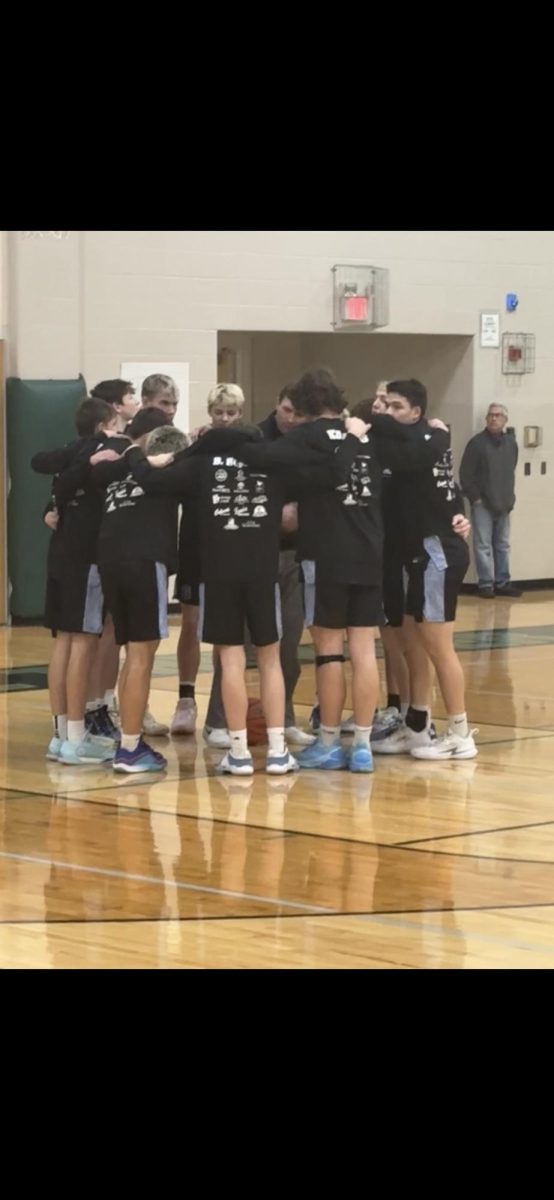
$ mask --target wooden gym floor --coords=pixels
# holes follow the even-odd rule
[[[0,968],[241,968],[254,969],[481,968],[552,968],[554,959],[554,593],[542,591],[515,602],[463,600],[457,640],[466,673],[470,719],[479,729],[480,758],[474,762],[428,764],[403,758],[378,760],[375,777],[309,773],[280,780],[258,773],[252,781],[215,776],[221,753],[208,751],[200,737],[168,743],[169,771],[159,779],[114,777],[109,768],[69,769],[44,761],[51,728],[45,679],[50,639],[39,629],[0,630]],[[150,704],[157,718],[169,721],[175,704],[177,624],[158,656]],[[306,723],[313,693],[313,669],[307,652],[298,694],[298,718]],[[199,682],[201,719],[204,713],[210,679],[208,653]]]

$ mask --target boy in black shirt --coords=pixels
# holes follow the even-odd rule
[[[378,753],[411,753],[414,757],[433,760],[474,758],[478,752],[467,721],[463,670],[455,650],[453,637],[458,595],[469,564],[469,551],[455,530],[466,524],[460,492],[454,481],[450,446],[439,461],[426,471],[393,475],[397,526],[409,579],[405,622],[411,681],[411,704],[405,727],[374,747]],[[388,386],[388,413],[424,441],[431,432],[425,420],[428,392],[418,380],[392,381]],[[445,737],[433,738],[430,731],[429,695],[430,691],[429,658],[434,665],[448,718],[448,731]]]
[[[259,431],[233,427],[209,432],[165,470],[155,471],[135,452],[130,456],[134,476],[149,494],[183,496],[186,514],[186,496],[194,495],[198,518],[200,554],[200,638],[217,646],[222,661],[222,690],[231,746],[221,765],[222,772],[250,776],[254,769],[247,743],[246,718],[248,702],[245,681],[244,627],[247,623],[257,653],[261,684],[261,697],[268,730],[269,748],[266,770],[271,774],[284,774],[297,769],[297,763],[286,749],[284,733],[285,692],[279,656],[280,633],[278,575],[281,518],[286,488],[278,478],[246,467],[242,459],[246,446],[261,437]],[[329,486],[326,473],[320,486]],[[312,456],[319,463],[320,455]]]
[[[114,771],[132,774],[164,771],[167,765],[165,758],[146,745],[141,738],[155,654],[161,638],[168,636],[167,609],[167,579],[176,569],[177,547],[177,503],[169,497],[146,495],[132,471],[133,445],[127,441],[125,453],[115,461],[108,461],[112,455],[109,442],[106,451],[94,457],[92,475],[97,487],[106,489],[98,546],[98,558],[107,606],[113,618],[117,645],[126,647],[126,660],[120,678],[121,744],[114,759]],[[168,420],[157,408],[145,408],[138,413],[129,427],[129,435],[136,443]]]
[[[91,391],[92,398],[101,399],[112,406],[117,418],[116,432],[123,434],[140,409],[141,403],[137,397],[135,387],[131,382],[119,379],[100,381]]]
[[[179,699],[171,727],[172,736],[193,735],[196,729],[197,711],[195,690],[200,661],[200,645],[198,640],[200,567],[196,509],[193,496],[189,495],[186,509],[182,515],[179,537],[179,570],[176,582],[175,597],[181,604],[181,630],[177,651],[179,674]],[[198,430],[192,435],[195,442],[210,430],[232,426],[242,421],[245,399],[242,389],[233,384],[220,383],[210,391],[207,400],[207,410],[210,424]],[[203,734],[207,744],[215,748],[229,749],[230,745],[227,730],[220,726],[220,719],[210,721],[208,717]],[[214,655],[214,676],[208,712],[221,709],[221,668],[217,655]]]
[[[54,733],[46,756],[51,760],[73,766],[96,764],[113,758],[113,741],[92,737],[85,729],[85,711],[92,668],[103,626],[103,597],[97,562],[97,542],[102,502],[90,486],[67,491],[64,482],[74,472],[81,455],[89,456],[115,428],[115,416],[110,406],[101,400],[87,400],[78,409],[76,420],[80,440],[63,449],[36,455],[31,466],[41,473],[61,472],[54,484],[54,496],[59,515],[59,526],[53,535],[49,557],[45,623],[57,640],[49,670],[49,686],[54,725]]]
[[[297,504],[291,503],[286,505],[282,515],[281,540],[278,578],[281,604],[282,632],[280,652],[286,695],[285,722],[285,736],[288,745],[293,748],[311,746],[316,739],[297,727],[294,706],[294,694],[301,672],[298,654],[298,649],[304,626],[304,619],[299,565],[296,558],[298,525]],[[281,389],[276,410],[258,426],[267,441],[276,441],[289,434],[303,419],[298,416],[288,396],[292,383]],[[206,718],[205,739],[209,745],[229,745],[221,693],[221,668],[218,660],[216,660],[209,705]]]
[[[344,463],[343,481],[324,494],[301,497],[299,505],[299,555],[304,580],[306,619],[315,644],[322,723],[318,743],[298,757],[301,767],[340,770],[349,766],[353,772],[366,773],[373,771],[370,741],[378,690],[378,676],[375,655],[376,628],[382,623],[381,585],[383,532],[380,505],[381,462],[403,468],[421,459],[435,462],[444,449],[444,433],[435,432],[425,447],[411,445],[411,440],[386,417],[380,419],[388,439],[379,450],[374,434],[366,435],[367,426],[359,420],[343,421],[344,397],[330,372],[319,370],[305,373],[289,395],[298,412],[309,421],[276,444],[248,447],[243,454],[249,464],[287,471],[310,451],[328,455],[330,479],[340,461]],[[343,630],[347,630],[352,664],[355,723],[354,745],[350,758],[340,744],[340,724],[345,698]]]
[[[372,771],[369,741],[378,685],[374,643],[375,629],[381,622],[381,586],[382,526],[378,500],[380,479],[373,472],[369,450],[358,441],[353,466],[345,483],[323,495],[299,498],[299,559],[303,576],[306,623],[311,631],[316,654],[317,686],[322,722],[317,743],[298,756],[300,767],[340,771],[350,764],[340,742],[340,729],[345,697],[343,632],[347,629],[354,677],[353,692],[356,725],[355,742],[351,760],[352,770]],[[289,393],[296,411],[309,419],[307,423],[272,445],[246,450],[246,461],[265,462],[274,469],[292,467],[293,457],[316,447],[331,459],[344,440],[345,427],[341,417],[346,402],[330,373],[319,371],[305,374]],[[351,426],[364,434],[366,427],[360,422]]]
[[[179,404],[179,390],[173,378],[164,374],[154,374],[147,377],[143,382],[141,392],[142,404],[144,408],[157,408],[163,412],[169,423],[173,424]]]

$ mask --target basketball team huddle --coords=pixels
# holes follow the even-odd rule
[[[54,638],[48,679],[54,730],[46,757],[67,766],[110,764],[116,773],[163,773],[168,761],[144,737],[193,737],[197,726],[196,684],[202,643],[213,646],[213,682],[203,734],[208,747],[224,752],[218,771],[250,777],[255,769],[248,738],[247,654],[255,653],[267,742],[265,769],[270,776],[305,770],[371,773],[378,755],[404,755],[434,761],[470,759],[478,753],[466,713],[464,673],[453,642],[458,596],[469,566],[469,524],[454,476],[449,428],[427,418],[427,389],[416,379],[380,383],[374,396],[350,407],[333,374],[321,367],[284,386],[273,413],[257,427],[244,421],[245,396],[237,384],[220,384],[209,393],[207,425],[187,435],[174,428],[179,395],[171,377],[157,374],[144,381],[140,401],[127,380],[102,381],[76,411],[76,441],[34,456],[32,469],[52,477],[52,497],[43,518],[51,529],[44,622]],[[182,619],[178,650],[179,695],[171,727],[158,723],[148,707],[155,653],[168,632],[169,581],[173,576]],[[298,727],[293,700],[300,675],[299,646],[306,628],[315,652],[316,688],[309,731]],[[447,717],[446,732],[437,737],[430,708],[436,678]],[[380,632],[384,648],[387,694],[382,706],[375,643]],[[345,716],[347,654],[351,671],[352,716]]]

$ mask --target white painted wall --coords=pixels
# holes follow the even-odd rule
[[[0,339],[5,340],[8,334],[8,236],[7,231],[0,231]]]
[[[453,428],[457,456],[468,436],[482,426],[483,415],[490,400],[506,402],[519,435],[525,423],[544,426],[544,447],[521,456],[534,464],[531,478],[518,477],[518,506],[514,521],[513,571],[519,578],[554,577],[554,541],[550,533],[550,512],[554,505],[554,422],[549,391],[554,371],[554,231],[70,231],[67,240],[25,239],[11,231],[9,293],[11,370],[29,378],[75,377],[81,369],[90,383],[117,374],[122,361],[178,361],[190,363],[191,423],[199,423],[204,416],[206,395],[217,377],[218,332],[233,330],[241,342],[241,369],[249,402],[256,413],[271,406],[275,394],[299,364],[312,363],[324,348],[328,364],[336,363],[343,385],[360,387],[388,374],[421,373]],[[391,323],[387,332],[358,336],[331,333],[331,267],[340,262],[362,262],[391,270]],[[478,348],[479,312],[503,309],[507,291],[519,292],[521,304],[516,316],[502,315],[503,328],[537,334],[537,374],[513,382],[501,375],[500,352]],[[272,331],[286,335],[280,345],[264,336]],[[540,461],[548,462],[548,475],[540,476]],[[430,335],[441,335],[441,343],[428,341]]]

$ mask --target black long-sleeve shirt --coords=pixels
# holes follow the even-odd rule
[[[258,443],[257,435],[239,427],[222,430],[212,430],[190,448],[177,457],[173,465],[163,470],[152,469],[136,449],[130,456],[134,475],[147,492],[158,495],[171,494],[182,499],[185,521],[189,517],[188,507],[191,499],[198,530],[199,572],[201,581],[246,581],[258,578],[277,580],[282,508],[291,488],[299,493],[304,489],[327,489],[331,486],[326,458],[316,451],[301,455],[285,479],[262,468],[249,468],[243,460],[247,446]]]
[[[59,516],[59,524],[51,539],[48,560],[48,573],[50,577],[62,577],[65,570],[76,565],[91,565],[97,563],[97,546],[102,510],[102,495],[92,483],[89,459],[105,441],[105,435],[93,435],[78,440],[60,449],[38,453],[32,460],[32,469],[42,474],[55,475],[53,483],[53,497]]]
[[[177,521],[178,503],[172,496],[147,494],[133,473],[133,455],[142,458],[142,452],[130,448],[118,461],[101,463],[92,468],[93,484],[105,493],[103,499],[103,510],[98,539],[98,562],[101,567],[121,562],[141,560],[160,563],[166,566],[170,575],[177,571]],[[106,448],[117,448],[109,441]]]
[[[280,432],[277,422],[276,413],[272,412],[269,416],[259,423],[258,427],[261,431],[265,440],[272,442],[281,440],[286,435]],[[282,530],[281,535],[281,551],[287,551],[296,550],[298,546],[298,532],[286,532]]]
[[[53,477],[68,467],[78,452],[81,444],[80,440],[63,447],[50,451],[39,452],[31,459],[31,469],[36,473]],[[58,527],[52,531],[49,543],[47,561],[47,574],[49,579],[61,579],[64,562],[63,537],[63,512],[58,512]],[[43,520],[48,512],[52,512],[56,507],[53,480],[51,497],[43,512]]]
[[[383,538],[380,505],[380,471],[375,460],[374,448],[368,439],[365,444],[352,437],[346,447],[344,422],[339,418],[323,418],[298,427],[278,441],[246,447],[244,457],[252,466],[282,473],[286,479],[297,466],[308,461],[313,454],[326,462],[330,488],[326,492],[299,495],[298,557],[300,561],[315,561],[320,575],[338,582],[368,584],[380,582]],[[339,452],[344,468],[337,467]]]
[[[387,439],[395,437],[388,418],[375,418],[375,425],[379,427],[380,443],[383,464],[391,468],[392,474],[385,487],[385,518],[387,538],[394,541],[405,561],[421,553],[424,540],[435,535],[444,540],[453,536],[452,520],[455,516],[464,513],[462,498],[454,477],[449,433],[431,429],[424,419],[409,427],[393,422],[398,428],[408,430],[412,446],[403,468],[390,459]],[[408,469],[416,459],[419,463],[418,469]]]
[[[153,501],[173,497],[181,500],[189,537],[194,539],[197,547],[199,579],[203,582],[248,581],[258,578],[277,581],[281,517],[285,492],[283,482],[263,472],[250,471],[242,460],[242,448],[250,434],[238,429],[212,430],[187,450],[178,455],[173,465],[163,469],[152,468],[137,447],[127,456],[135,479]]]
[[[383,531],[381,508],[381,479],[383,467],[407,473],[437,463],[449,443],[448,435],[440,431],[428,431],[429,437],[421,438],[411,427],[400,425],[388,416],[376,418],[369,436],[364,441],[346,433],[344,422],[339,418],[322,418],[301,426],[276,443],[248,447],[244,456],[251,464],[285,472],[314,452],[327,456],[329,476],[332,486],[326,494],[301,497],[299,505],[299,559],[316,561],[319,573],[338,582],[369,585],[380,583],[382,577]]]
[[[84,439],[80,438],[64,447],[48,451],[39,452],[31,459],[31,468],[35,473],[53,476],[58,475],[71,466],[82,447]]]

